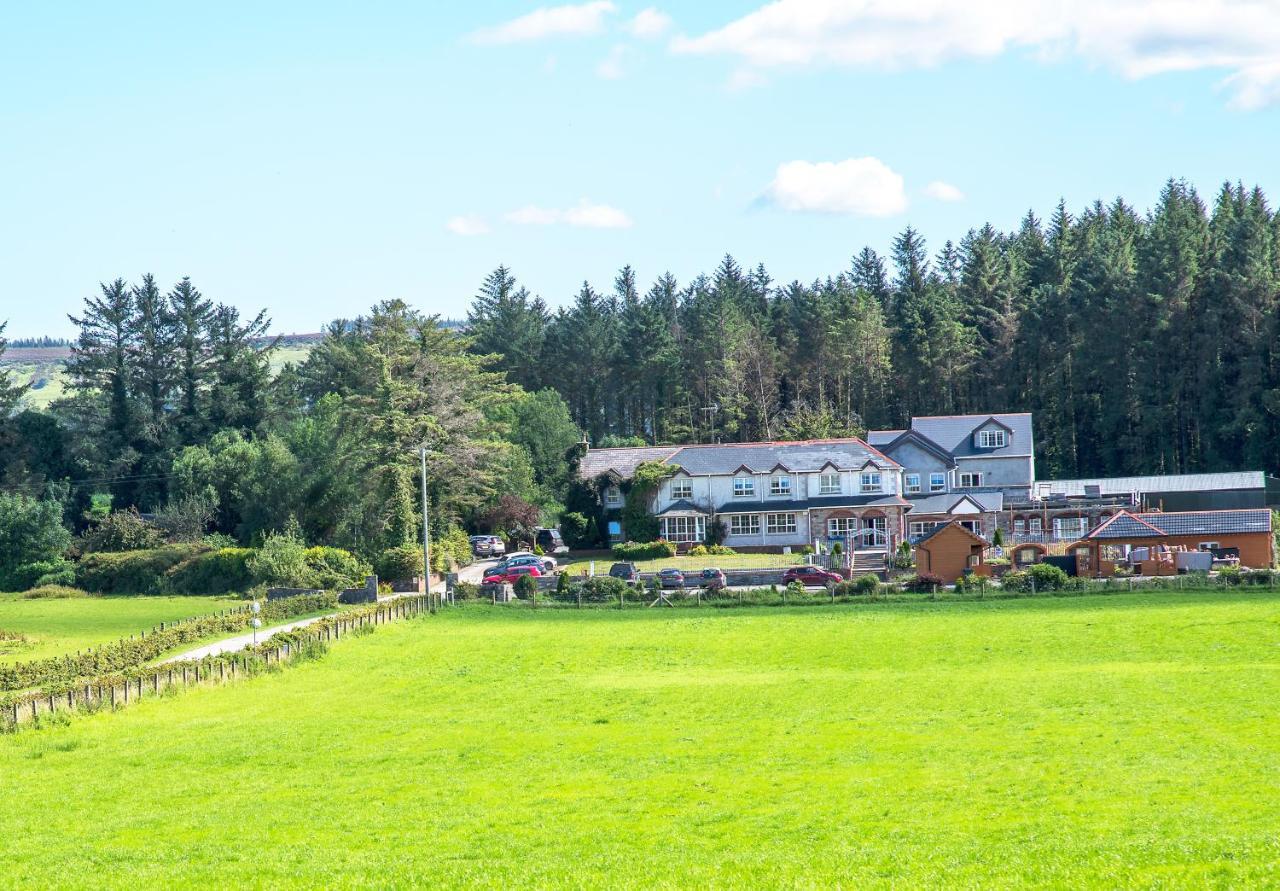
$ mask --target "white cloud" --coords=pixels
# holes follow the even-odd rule
[[[627,48],[620,44],[614,46],[606,57],[596,67],[596,74],[603,79],[614,80],[621,78],[625,73],[623,62],[628,53]]]
[[[906,210],[907,202],[903,178],[877,158],[863,157],[834,162],[813,162],[798,160],[780,164],[766,194],[776,204],[785,210],[877,216],[889,216]]]
[[[515,224],[544,226],[562,224],[582,228],[612,229],[629,228],[633,222],[626,213],[619,209],[603,204],[594,204],[583,198],[577,205],[563,209],[546,208],[533,205],[524,206],[505,215],[507,221]]]
[[[452,217],[446,224],[446,228],[452,233],[466,237],[483,235],[489,232],[489,227],[483,217],[473,214]]]
[[[472,40],[477,43],[494,45],[533,41],[559,36],[583,36],[597,34],[603,30],[605,17],[609,14],[616,12],[617,6],[610,0],[593,0],[593,2],[539,8],[529,13],[496,26],[483,29],[472,34]]]
[[[627,23],[626,28],[633,36],[644,39],[654,38],[660,36],[672,26],[672,20],[670,16],[654,7],[649,7],[642,10]]]
[[[949,183],[940,180],[936,180],[929,183],[924,190],[926,195],[936,200],[944,202],[958,202],[964,200],[964,194],[959,188]]]
[[[890,69],[930,67],[955,59],[989,58],[1022,49],[1047,62],[1071,54],[1136,79],[1176,71],[1217,70],[1224,73],[1223,86],[1232,92],[1232,105],[1254,109],[1280,100],[1280,3],[1249,0],[972,0],[964,4],[946,0],[776,0],[717,29],[696,37],[676,37],[671,46],[675,52],[736,55],[757,68],[827,65]]]

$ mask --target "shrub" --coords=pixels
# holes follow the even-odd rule
[[[175,593],[187,595],[212,595],[235,591],[240,592],[248,590],[255,582],[247,562],[255,553],[254,549],[233,547],[227,547],[198,554],[169,570],[167,587]]]
[[[197,545],[170,545],[161,548],[139,551],[91,553],[82,558],[77,568],[76,577],[78,586],[92,593],[107,594],[162,594],[167,588],[168,572],[200,551]]]
[[[319,587],[329,589],[353,587],[363,584],[365,577],[372,573],[370,567],[345,550],[333,547],[317,546],[306,550],[305,555],[306,564],[313,574],[315,584]]]
[[[715,544],[709,545],[699,545],[695,546],[688,551],[686,555],[699,557],[710,556],[736,555],[736,551],[732,548],[727,546]]]
[[[123,552],[156,549],[164,543],[164,535],[160,530],[142,518],[134,507],[124,511],[116,511],[108,515],[91,531],[83,537],[82,547],[85,552]]]
[[[538,585],[536,580],[532,575],[526,574],[522,574],[515,581],[513,587],[515,593],[518,598],[531,600],[535,599],[538,589]]]
[[[1267,586],[1280,577],[1280,573],[1274,570],[1262,569],[1252,571],[1243,574],[1245,583],[1251,585]]]
[[[1025,593],[1061,590],[1068,586],[1069,578],[1061,568],[1047,563],[1037,563],[1025,570],[1006,573],[1001,580],[1003,588]]]
[[[811,555],[815,552],[813,546],[809,545],[804,545],[799,548],[797,552],[798,554],[806,556]]]
[[[473,556],[470,541],[464,530],[451,526],[443,535],[437,535],[432,538],[430,544],[432,571],[438,573],[450,571],[456,567],[471,564]]]
[[[273,586],[310,587],[315,584],[315,574],[307,562],[307,549],[302,540],[292,530],[278,533],[270,533],[260,549],[248,558],[247,566],[254,580],[262,584]]]
[[[1244,574],[1238,566],[1225,566],[1218,570],[1218,578],[1224,585],[1231,586],[1238,586],[1242,584]]]
[[[47,584],[29,590],[22,595],[24,599],[67,599],[82,598],[92,596],[88,592],[68,585],[52,584]]]
[[[28,564],[59,560],[71,542],[71,534],[62,524],[62,507],[58,502],[50,500],[40,501],[23,495],[0,492],[0,590],[12,590],[19,587],[12,576],[18,567]],[[40,573],[33,577],[32,581],[39,578]],[[21,587],[30,587],[29,582]]]
[[[568,593],[569,589],[569,577],[567,572],[561,572],[557,574],[556,593],[562,595]]]
[[[802,597],[807,593],[803,583],[797,580],[787,584],[785,591],[785,593],[795,598],[798,597]]]
[[[384,550],[375,561],[375,570],[380,579],[392,581],[405,581],[421,576],[423,567],[423,554],[420,546],[407,544]]]
[[[570,549],[578,549],[591,546],[595,543],[589,540],[589,520],[585,515],[579,512],[566,512],[560,515],[560,527],[563,540]]]
[[[677,554],[676,544],[662,539],[649,542],[628,542],[615,544],[612,549],[613,556],[616,560],[625,561],[632,561],[658,559],[673,557]]]
[[[581,593],[582,599],[590,601],[616,601],[627,589],[627,584],[620,579],[609,576],[595,576],[584,580],[571,587],[573,594]]]
[[[480,585],[470,582],[460,581],[454,584],[454,596],[458,599],[469,600],[478,599],[480,595]]]
[[[856,592],[865,595],[872,596],[877,593],[879,586],[879,580],[875,575],[869,574],[864,574],[851,582]]]
[[[705,544],[710,548],[721,547],[728,533],[728,528],[725,522],[721,519],[715,518],[707,524],[705,532]]]
[[[940,576],[930,573],[923,573],[918,575],[904,585],[905,589],[910,591],[931,593],[944,587],[946,583]]]
[[[233,536],[223,533],[216,532],[205,535],[199,542],[205,546],[215,550],[226,548],[234,548],[238,546],[238,542]]]
[[[20,565],[9,573],[7,586],[17,590],[24,590],[44,584],[58,584],[75,585],[74,565],[65,559],[60,557],[52,559],[32,562]]]
[[[74,586],[76,577],[74,565],[66,561],[62,567],[41,576],[35,581],[35,587],[56,586]]]

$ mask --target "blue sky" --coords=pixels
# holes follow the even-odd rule
[[[249,311],[268,306],[278,331],[309,331],[392,296],[444,315],[462,315],[483,275],[502,262],[553,307],[569,301],[584,278],[608,288],[618,267],[630,262],[646,283],[668,268],[683,281],[731,253],[747,266],[761,261],[779,281],[837,273],[865,243],[880,251],[908,223],[922,230],[934,248],[985,221],[1011,228],[1029,208],[1046,217],[1061,196],[1072,209],[1120,194],[1145,210],[1168,176],[1186,177],[1208,197],[1229,177],[1280,194],[1280,9],[1230,0],[1082,0],[1066,12],[1050,0],[888,3],[883,0],[638,3],[605,0],[555,7],[533,3],[225,3],[201,7],[121,2],[110,4],[28,4],[8,10],[0,30],[0,258],[8,283],[0,308],[10,336],[71,333],[66,318],[102,280],[152,271],[166,284],[188,274],[206,294]]]

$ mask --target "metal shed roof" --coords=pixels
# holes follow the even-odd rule
[[[1070,496],[1086,496],[1086,487],[1098,487],[1098,495],[1128,494],[1132,493],[1213,491],[1247,489],[1265,489],[1265,474],[1260,471],[1216,473],[1061,480],[1037,481],[1034,486],[1037,493],[1045,492]]]

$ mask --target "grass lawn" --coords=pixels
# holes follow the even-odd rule
[[[1274,886],[1280,882],[1280,732],[1280,595],[1233,591],[939,604],[927,603],[756,610],[518,611],[468,606],[340,642],[320,661],[222,688],[209,688],[0,738],[0,801],[25,803],[0,809],[0,848],[7,886],[216,886],[835,886]]]
[[[24,634],[26,641],[0,640],[0,663],[63,655],[98,644],[110,642],[151,628],[158,623],[212,613],[244,602],[239,600],[211,597],[98,597],[27,600],[16,594],[0,594],[0,629]]]

